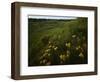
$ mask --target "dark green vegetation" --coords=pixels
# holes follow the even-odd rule
[[[86,61],[88,60],[87,55],[88,55],[87,52],[87,18],[80,18],[69,20],[64,20],[46,19],[33,19],[29,18],[28,21],[28,66],[38,66],[55,65],[62,65],[81,64],[85,64],[89,63]]]

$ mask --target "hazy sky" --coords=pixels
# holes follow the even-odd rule
[[[37,15],[31,15],[29,16],[28,17],[28,18],[32,18],[39,19],[64,19],[62,20],[66,19],[64,20],[71,19],[76,19],[77,17],[65,16],[49,16]]]

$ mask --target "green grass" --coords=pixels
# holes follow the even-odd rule
[[[28,64],[30,66],[37,66],[48,65],[52,65],[73,64],[83,64],[87,63],[87,48],[85,51],[83,47],[82,47],[82,44],[87,44],[87,18],[78,18],[74,20],[56,20],[34,19],[28,19],[29,23],[28,32]],[[77,51],[74,49],[78,46],[81,46],[80,50],[78,51]],[[69,48],[64,44],[69,43],[71,44],[71,47]],[[84,57],[84,59],[79,57],[81,51],[83,55]],[[51,51],[48,52],[44,52],[49,49]],[[71,58],[67,58],[68,54],[70,57]],[[85,39],[83,42],[83,37],[85,37]],[[52,46],[51,48],[49,48],[50,44]],[[58,48],[55,52],[56,46]],[[82,52],[81,47],[84,51],[83,52]],[[70,54],[66,53],[69,52]],[[74,38],[72,37],[75,36]],[[79,39],[80,41],[77,40]],[[53,49],[53,45],[54,47]],[[44,55],[45,54],[47,55]]]

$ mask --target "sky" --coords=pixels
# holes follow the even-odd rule
[[[77,17],[67,16],[55,16],[43,15],[29,15],[28,18],[29,18],[42,19],[51,19],[62,20],[60,19],[66,20],[68,20],[71,19],[69,20],[73,19],[77,19]]]

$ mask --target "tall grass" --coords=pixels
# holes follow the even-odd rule
[[[88,58],[87,57],[88,53],[87,55],[87,18],[76,18],[78,19],[70,20],[55,20],[49,19],[47,20],[43,19],[29,19],[28,28],[28,65],[31,66],[38,66],[55,65],[62,65],[79,64],[85,64],[89,63],[87,61]]]

